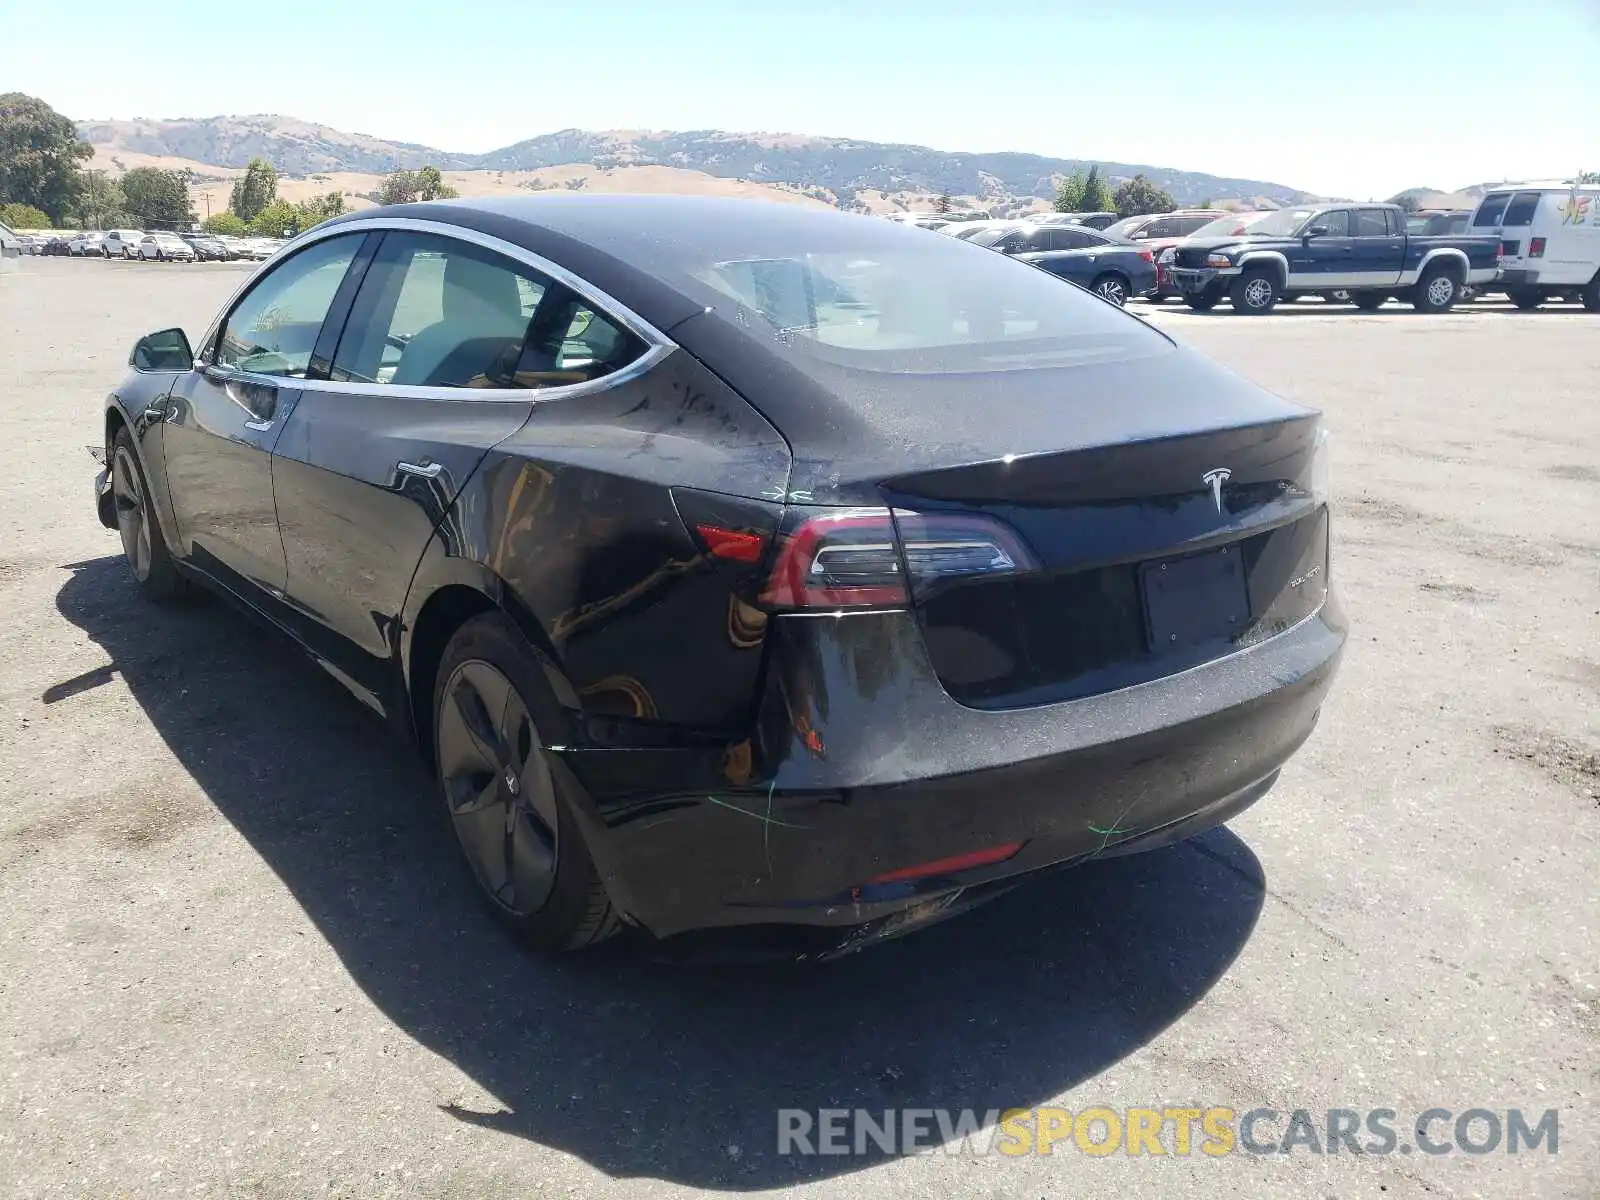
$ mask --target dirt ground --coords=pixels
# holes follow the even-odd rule
[[[0,281],[0,648],[0,1195],[11,1197],[677,1196],[724,1190],[815,1197],[1593,1196],[1600,1176],[1600,765],[1600,316],[1488,306],[1438,319],[1395,307],[1370,317],[1306,302],[1264,319],[1143,308],[1147,319],[1269,388],[1324,409],[1335,444],[1335,581],[1353,626],[1348,654],[1318,731],[1263,803],[1195,842],[1058,876],[954,922],[825,968],[711,969],[662,966],[619,948],[552,963],[523,955],[480,914],[430,815],[427,781],[373,720],[317,669],[215,602],[168,612],[141,604],[89,497],[101,407],[137,334],[176,323],[196,333],[244,276],[241,268],[29,259]],[[1050,1106],[1294,1108],[1395,1108],[1404,1124],[1425,1108],[1559,1111],[1559,1153],[1086,1156],[780,1157],[777,1109]]]

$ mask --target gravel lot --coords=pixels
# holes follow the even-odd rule
[[[825,968],[685,969],[616,949],[550,964],[519,953],[480,914],[428,814],[428,784],[371,718],[319,671],[214,602],[171,613],[142,605],[91,505],[89,444],[134,336],[173,323],[200,330],[244,268],[29,259],[0,281],[0,443],[9,446],[0,545],[0,1196],[666,1196],[725,1190],[822,1197],[1594,1196],[1600,1173],[1600,847],[1600,316],[1486,306],[1444,318],[1297,305],[1262,320],[1164,309],[1149,319],[1274,390],[1324,408],[1335,436],[1336,578],[1354,629],[1342,676],[1317,733],[1270,797],[1228,828],[1176,848],[1070,872],[925,934]],[[779,1158],[777,1108],[1182,1106],[1248,1108],[1395,1108],[1404,1121],[1425,1108],[1560,1109],[1559,1154],[1089,1157],[1064,1144],[1052,1157]]]

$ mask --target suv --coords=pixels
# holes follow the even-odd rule
[[[1600,311],[1600,185],[1551,182],[1493,191],[1485,195],[1470,220],[1474,234],[1491,234],[1497,238],[1502,273],[1499,286],[1519,309],[1534,309],[1546,300],[1562,295],[1575,295],[1589,312]]]
[[[138,258],[138,248],[145,235],[142,231],[127,229],[110,230],[102,235],[100,243],[100,252],[104,258],[119,257],[129,259]]]

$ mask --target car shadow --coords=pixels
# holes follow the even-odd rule
[[[777,1154],[778,1109],[944,1107],[982,1111],[1039,1104],[1108,1068],[1158,1035],[1215,984],[1250,936],[1265,896],[1261,867],[1247,846],[1223,828],[1168,850],[1091,864],[1038,881],[958,919],[832,964],[749,967],[668,965],[624,943],[551,962],[521,951],[475,902],[421,768],[380,722],[308,662],[283,653],[284,643],[215,601],[162,610],[140,600],[118,556],[77,564],[56,598],[60,613],[102,647],[112,664],[51,685],[45,702],[64,703],[119,674],[181,765],[289,890],[372,1002],[404,1032],[464,1071],[496,1102],[479,1109],[446,1104],[439,1114],[573,1153],[612,1177],[647,1176],[692,1186],[756,1190],[859,1170],[882,1156],[815,1157]]]

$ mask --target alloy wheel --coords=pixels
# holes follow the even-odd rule
[[[506,675],[488,662],[471,658],[456,668],[443,690],[438,732],[438,756],[446,803],[460,845],[483,891],[501,908],[515,917],[537,912],[547,902],[555,883],[559,824],[553,780],[527,705]]]
[[[1253,308],[1264,308],[1270,303],[1273,293],[1273,286],[1267,279],[1257,278],[1249,281],[1246,285],[1244,291],[1246,303]]]
[[[152,558],[148,512],[138,467],[126,447],[120,447],[115,454],[113,469],[113,500],[118,528],[126,557],[137,579],[142,583],[149,578]]]
[[[1437,307],[1442,307],[1450,303],[1455,293],[1455,283],[1448,275],[1439,275],[1430,281],[1426,290],[1427,299],[1430,304]]]
[[[1125,305],[1127,298],[1127,293],[1121,282],[1115,279],[1109,279],[1102,282],[1096,290],[1103,298],[1120,307]]]

